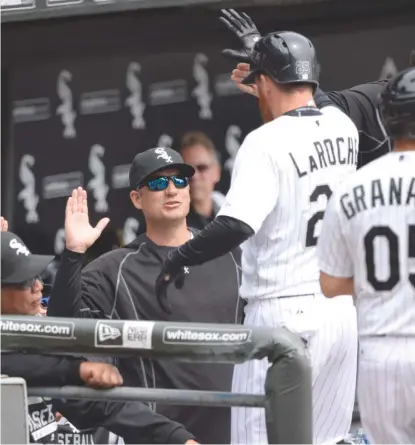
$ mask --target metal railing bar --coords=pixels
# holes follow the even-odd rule
[[[265,396],[261,395],[220,392],[148,388],[124,387],[105,390],[96,390],[91,388],[72,386],[66,386],[62,387],[32,387],[27,389],[29,396],[46,397],[58,399],[87,399],[97,401],[129,401],[152,402],[167,404],[189,405],[227,407],[234,406],[257,407],[264,407],[266,400]]]

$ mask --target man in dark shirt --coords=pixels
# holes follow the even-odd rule
[[[319,108],[334,104],[350,117],[359,131],[359,151],[358,168],[391,151],[390,142],[378,115],[377,106],[379,95],[389,81],[386,79],[382,79],[343,90],[325,93],[318,87],[314,99]],[[224,49],[223,54],[239,62],[232,74],[232,79],[242,91],[257,97],[256,85],[243,85],[243,81],[249,73],[250,54],[255,43],[260,37],[259,31],[250,17],[244,13],[240,13],[232,10],[223,10],[220,19],[238,38],[242,42],[243,50]],[[410,65],[415,67],[415,50],[411,52]]]
[[[48,315],[135,320],[152,320],[211,323],[239,323],[242,308],[239,299],[239,252],[226,254],[206,264],[185,269],[186,283],[182,289],[172,289],[170,297],[170,313],[163,311],[154,293],[154,282],[165,259],[170,252],[193,237],[197,232],[188,228],[186,221],[190,203],[188,180],[194,173],[193,167],[185,164],[178,152],[170,149],[154,148],[139,154],[134,159],[130,170],[131,200],[135,208],[143,210],[147,225],[147,232],[126,246],[109,252],[87,265],[81,272],[83,255],[89,246],[82,239],[85,228],[66,233],[66,250],[62,253],[61,267],[57,274],[48,308]],[[136,360],[119,359],[118,364],[125,385],[163,388],[226,391],[231,391],[233,366],[222,364],[202,364],[137,358]],[[203,443],[230,443],[230,410],[226,408],[172,406],[153,404],[153,408],[159,413],[181,423]],[[82,208],[71,217],[82,218]],[[104,344],[109,340],[104,337],[98,341]]]
[[[124,437],[126,443],[193,443],[193,435],[186,431],[183,426],[151,411],[147,406],[139,402],[92,402],[82,400],[78,401],[56,401],[59,411],[80,429],[95,428],[102,426]],[[28,386],[47,386],[80,385],[87,384],[94,387],[109,388],[122,385],[123,380],[117,369],[109,363],[91,362],[79,357],[41,354],[27,354],[23,352],[1,352],[1,373],[13,377],[25,378]],[[1,311],[3,315],[38,315],[40,309],[42,294],[42,283],[39,277],[52,260],[53,256],[31,254],[21,239],[13,233],[5,230],[1,234]],[[32,442],[47,443],[58,443],[66,430],[56,424],[52,402],[39,397],[28,397],[28,422]],[[39,316],[39,322],[1,323],[2,333],[6,334],[11,329],[14,335],[19,335],[19,328],[23,335],[26,330],[36,331],[62,327],[44,317]],[[95,229],[91,239],[96,240],[105,221]],[[90,434],[75,437],[88,441]],[[77,232],[81,226],[75,222],[71,224]],[[67,223],[66,229],[70,234],[71,228]]]

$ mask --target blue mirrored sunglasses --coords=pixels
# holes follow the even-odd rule
[[[139,188],[147,186],[150,191],[162,191],[167,189],[170,180],[172,181],[176,188],[181,189],[187,187],[189,183],[189,179],[187,177],[175,175],[170,176],[162,176],[152,179],[145,181]]]

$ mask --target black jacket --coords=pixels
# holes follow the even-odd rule
[[[80,400],[76,401],[54,401],[54,411],[50,404],[36,398],[29,413],[29,423],[31,427],[32,440],[45,425],[41,423],[48,421],[50,426],[55,410],[62,414],[79,429],[97,428],[101,426],[123,437],[125,442],[132,444],[138,443],[181,444],[195,437],[186,431],[183,426],[164,417],[150,410],[145,404],[137,402],[100,402]],[[11,377],[20,377],[26,380],[28,386],[49,386],[80,385],[84,384],[79,375],[79,366],[83,359],[72,357],[15,353],[2,353],[1,372]],[[53,437],[43,436],[35,440],[41,443],[53,443]],[[41,416],[35,415],[37,411],[41,412]],[[44,420],[39,424],[39,417]]]
[[[179,291],[172,285],[168,292],[173,311],[170,315],[162,311],[154,294],[154,285],[164,259],[171,248],[156,245],[143,234],[130,244],[105,254],[85,267],[82,272],[82,286],[79,278],[82,266],[82,256],[67,251],[63,252],[61,268],[57,274],[48,309],[48,315],[139,320],[153,320],[216,323],[237,323],[241,321],[242,305],[239,299],[239,250],[202,265],[189,268],[184,287]],[[231,391],[233,366],[224,364],[198,364],[138,358],[135,360],[119,359],[118,365],[126,386],[137,386],[180,389]],[[157,404],[157,412],[181,423],[203,443],[230,443],[230,409],[223,408],[174,406]],[[72,277],[63,275],[69,270],[68,265],[72,266]],[[64,283],[73,283],[69,288]]]
[[[355,86],[349,89],[339,91],[324,93],[318,89],[315,98],[316,103],[320,108],[325,106],[334,104],[349,116],[356,126],[359,132],[359,157],[358,168],[391,151],[390,142],[377,113],[379,95],[389,81],[387,79],[377,81]]]

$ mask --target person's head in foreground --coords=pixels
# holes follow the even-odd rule
[[[250,72],[243,82],[245,85],[256,84],[258,91],[259,106],[262,117],[265,122],[269,122],[290,110],[313,103],[313,93],[318,86],[319,68],[314,47],[310,40],[300,34],[288,31],[267,34],[257,41],[251,54]]]
[[[415,150],[415,67],[410,68],[400,72],[394,77],[390,81],[382,92],[379,99],[379,113],[387,134],[394,142],[395,149],[402,150]]]
[[[172,149],[159,147],[150,149],[136,155],[131,165],[129,175],[131,189],[130,194],[131,201],[136,208],[142,210],[146,221],[147,229],[151,227],[171,227],[186,224],[186,217],[189,211],[190,200],[189,187],[189,180],[195,173],[194,168],[184,162],[180,154]]]
[[[42,312],[41,304],[43,285],[40,277],[54,257],[47,255],[35,255],[30,252],[20,238],[12,232],[1,232],[1,310],[2,314],[16,315],[36,315]]]

